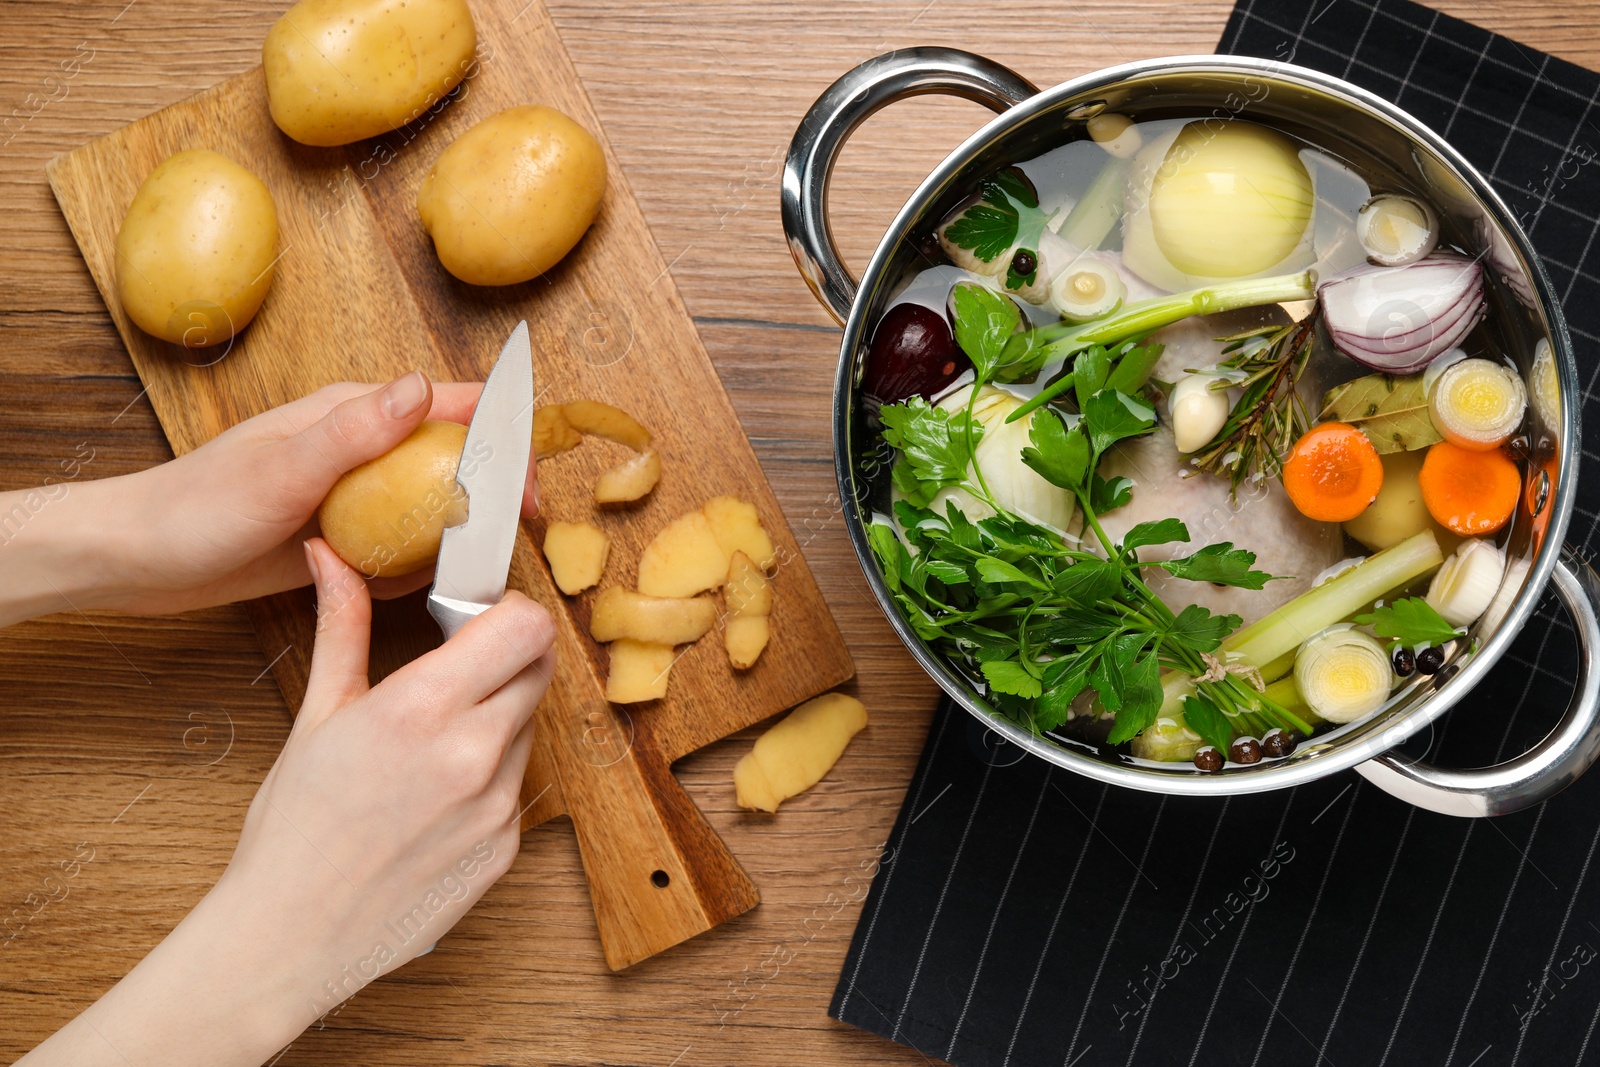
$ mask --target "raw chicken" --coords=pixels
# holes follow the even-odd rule
[[[1161,423],[1154,432],[1120,443],[1100,463],[1102,477],[1126,476],[1135,483],[1130,504],[1100,517],[1107,534],[1118,541],[1135,524],[1171,516],[1185,521],[1191,542],[1141,548],[1140,558],[1150,560],[1187,554],[1212,543],[1227,541],[1257,554],[1256,568],[1284,578],[1257,591],[1175,579],[1160,571],[1145,572],[1148,585],[1175,611],[1193,602],[1217,613],[1237,613],[1247,625],[1308,589],[1314,576],[1342,558],[1342,531],[1337,525],[1317,522],[1299,514],[1276,477],[1242,483],[1235,500],[1227,479],[1194,471],[1187,456],[1178,454],[1164,403],[1157,408]],[[1213,338],[1274,321],[1288,321],[1277,307],[1272,318],[1255,309],[1247,314],[1187,319],[1150,337],[1167,345],[1154,376],[1167,382],[1179,378],[1187,368],[1206,369],[1220,360],[1222,347]]]

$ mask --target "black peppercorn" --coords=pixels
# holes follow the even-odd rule
[[[1262,746],[1260,741],[1253,737],[1246,736],[1234,739],[1230,746],[1229,759],[1239,764],[1253,764],[1259,762],[1262,757]]]
[[[1225,761],[1221,752],[1213,746],[1207,745],[1200,748],[1193,757],[1194,764],[1200,771],[1211,772],[1221,771]]]
[[[1410,676],[1416,668],[1416,660],[1412,651],[1402,646],[1396,646],[1392,656],[1392,665],[1394,673],[1401,678]]]
[[[1294,733],[1278,728],[1274,728],[1266,733],[1261,743],[1262,752],[1268,758],[1281,758],[1293,752],[1297,745],[1297,738]]]
[[[1013,256],[1011,262],[1011,271],[1020,277],[1025,277],[1034,273],[1038,266],[1036,256],[1027,249],[1019,249]]]
[[[1423,650],[1416,655],[1416,670],[1425,675],[1433,675],[1444,665],[1445,659],[1444,650],[1438,646],[1433,646]]]

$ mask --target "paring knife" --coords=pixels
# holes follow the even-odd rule
[[[527,322],[523,321],[513,330],[488,377],[474,413],[458,465],[457,482],[468,498],[468,521],[443,531],[434,580],[427,601],[428,610],[448,640],[470,619],[503,599],[516,536],[530,459],[534,398],[534,374]]]
[[[427,607],[448,641],[469,620],[503,599],[517,533],[531,453],[534,394],[534,374],[527,322],[522,320],[513,331],[496,360],[477,403],[458,464],[457,483],[468,497],[468,521],[444,530]],[[430,954],[437,945],[432,943],[418,955]]]
[[[623,726],[582,657],[557,657],[555,685],[537,711],[534,761],[549,774],[544,788],[557,787],[572,818],[607,962],[613,970],[621,969],[755,907],[760,895],[731,853],[673,777],[664,758],[642,759],[648,742]],[[428,608],[448,639],[472,617],[501,600],[507,587],[531,450],[534,386],[529,333],[525,321],[512,333],[485,384],[462,452],[457,481],[468,496],[468,522],[444,531]],[[630,738],[620,755],[594,744],[593,737]],[[576,647],[571,618],[558,611],[557,627]],[[528,590],[528,575],[521,575],[517,585]]]

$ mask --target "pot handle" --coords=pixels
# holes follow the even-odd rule
[[[1600,675],[1593,660],[1600,645],[1600,576],[1567,546],[1552,573],[1553,586],[1575,622],[1579,646],[1575,693],[1565,714],[1551,733],[1531,750],[1510,761],[1482,769],[1447,770],[1391,752],[1358,765],[1355,771],[1383,790],[1418,807],[1444,814],[1473,817],[1503,815],[1540,803],[1579,779],[1600,756]]]
[[[976,101],[999,113],[1037,93],[1039,89],[1006,67],[972,53],[943,47],[919,47],[896,50],[868,60],[836,80],[809,109],[792,139],[785,166],[781,194],[782,225],[799,270],[821,302],[841,324],[847,319],[858,285],[840,260],[827,214],[826,200],[832,169],[845,140],[862,122],[886,105],[914,96],[941,93]]]

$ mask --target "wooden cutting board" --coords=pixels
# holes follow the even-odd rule
[[[524,829],[563,813],[572,813],[608,964],[625,967],[755,905],[756,889],[671,775],[671,762],[842,682],[853,673],[850,658],[608,145],[608,186],[600,218],[577,248],[550,274],[515,287],[477,288],[458,282],[440,266],[415,211],[416,188],[440,151],[472,124],[506,107],[534,102],[557,107],[606,141],[542,2],[484,0],[474,4],[480,65],[446,103],[399,132],[342,148],[312,149],[285,138],[269,119],[261,70],[251,70],[50,161],[50,183],[176,454],[186,453],[241,420],[341,379],[381,383],[416,367],[438,380],[481,380],[518,319],[530,322],[539,405],[591,397],[624,408],[654,431],[662,457],[661,483],[643,503],[623,512],[599,512],[591,502],[593,477],[628,453],[597,439],[539,464],[542,514],[520,534],[510,584],[553,609],[559,634],[558,676],[539,713],[538,740],[524,786]],[[587,636],[589,594],[573,599],[556,592],[537,546],[549,520],[591,520],[611,534],[613,545],[604,584],[634,584],[639,551],[669,520],[725,492],[754,502],[778,549],[772,643],[753,670],[734,672],[715,631],[681,655],[665,700],[620,708],[603,700],[607,653]],[[219,150],[260,176],[274,193],[283,238],[274,286],[257,318],[208,366],[133,326],[116,297],[114,243],[122,216],[144,177],[171,153],[196,146]],[[314,635],[314,601],[305,589],[247,606],[274,675],[292,709],[303,699]],[[377,679],[440,642],[418,595],[377,606],[372,671]]]

